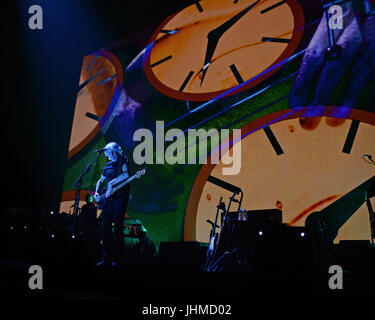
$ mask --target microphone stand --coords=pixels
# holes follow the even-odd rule
[[[75,234],[76,228],[77,218],[79,207],[80,196],[81,186],[83,178],[88,172],[92,166],[97,160],[101,153],[102,152],[98,152],[94,159],[88,164],[86,168],[76,180],[73,184],[72,187],[76,187],[75,199],[73,216],[72,231],[72,236],[76,235]]]

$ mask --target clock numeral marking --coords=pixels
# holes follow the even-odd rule
[[[289,43],[290,41],[290,39],[282,38],[277,38],[267,37],[263,37],[262,40],[264,42],[272,42],[285,43]]]
[[[151,69],[152,68],[172,58],[172,55],[170,55],[150,65]]]
[[[233,64],[229,66],[231,67],[230,68],[233,73],[235,77],[238,82],[239,83],[240,83],[244,82],[238,70],[234,64]]]
[[[348,132],[344,146],[342,152],[345,153],[350,154],[358,129],[360,122],[359,120],[352,120],[352,122]]]
[[[267,136],[271,144],[277,155],[280,155],[284,153],[280,145],[272,131],[270,127],[268,126],[267,126],[263,128],[263,129]]]
[[[180,92],[183,91],[189,81],[193,75],[194,73],[194,71],[190,71],[186,78],[181,86],[179,90]]]
[[[111,76],[110,76],[103,80],[98,83],[97,86],[99,86],[115,78],[116,76],[116,74],[115,74]]]
[[[271,6],[260,11],[261,14],[263,14],[269,11],[282,5],[286,3],[286,1],[284,0],[282,1],[281,1],[273,5],[271,5]]]
[[[103,68],[95,74],[80,85],[79,84],[78,91],[79,91],[86,86],[95,78],[102,73],[105,69],[106,68]]]
[[[94,114],[87,112],[85,115],[85,116],[94,120],[98,121],[102,120],[100,119],[102,118]]]
[[[200,1],[197,1],[194,3],[197,8],[199,12],[203,12],[203,9],[200,3],[198,2]]]
[[[86,69],[86,73],[88,71],[95,62],[99,56],[100,55],[96,55],[87,67]]]

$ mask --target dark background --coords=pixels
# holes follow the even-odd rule
[[[45,205],[48,210],[58,210],[69,142],[72,122],[82,60],[84,55],[110,44],[146,26],[159,23],[169,15],[194,2],[193,0],[168,0],[156,1],[146,0],[128,1],[70,0],[38,1],[11,1],[3,15],[5,19],[3,28],[5,39],[3,65],[5,71],[2,97],[4,97],[2,109],[5,113],[2,122],[5,126],[5,145],[2,152],[4,162],[2,183],[3,187],[3,210],[17,210],[28,206],[31,211],[37,211]],[[27,12],[31,5],[40,5],[43,10],[43,30],[31,30],[27,24],[32,15]]]
[[[82,60],[83,56],[120,39],[146,26],[159,23],[169,15],[194,2],[193,0],[138,0],[134,1],[94,0],[10,0],[7,7],[3,4],[1,12],[2,18],[3,54],[1,71],[5,70],[1,94],[5,142],[1,154],[3,162],[1,179],[2,185],[2,204],[0,213],[29,207],[31,213],[37,213],[45,204],[49,210],[57,210],[60,200],[71,128]],[[137,316],[144,300],[153,301],[167,297],[169,303],[178,297],[186,304],[192,296],[189,292],[201,292],[196,298],[208,297],[213,301],[246,300],[250,289],[253,297],[260,299],[280,298],[302,299],[306,306],[306,292],[316,285],[316,278],[312,277],[308,268],[301,267],[308,259],[300,259],[302,250],[299,242],[291,251],[289,246],[284,246],[295,260],[291,259],[293,267],[298,270],[292,277],[284,272],[289,265],[281,263],[284,268],[275,268],[275,261],[289,261],[280,249],[278,259],[267,252],[265,262],[275,275],[270,277],[268,269],[255,284],[245,281],[241,272],[235,279],[218,274],[214,277],[181,274],[169,272],[182,266],[191,267],[184,262],[196,262],[193,250],[186,244],[170,243],[168,248],[161,248],[160,266],[169,266],[163,277],[153,276],[148,270],[138,277],[126,272],[119,282],[116,273],[112,277],[92,270],[87,273],[86,258],[74,240],[45,241],[42,237],[30,242],[33,233],[20,231],[13,233],[0,232],[8,240],[0,242],[4,245],[0,250],[2,254],[13,259],[36,261],[41,257],[47,260],[47,284],[51,291],[46,290],[41,293],[41,298],[50,295],[54,288],[62,289],[61,297],[80,297],[69,293],[77,287],[71,285],[80,279],[80,290],[88,290],[86,284],[99,287],[106,293],[109,286],[121,296],[129,294],[128,288],[138,289],[131,295],[137,298]],[[345,280],[345,288],[349,288],[349,296],[327,289],[327,273],[325,268],[319,277],[320,287],[326,290],[317,292],[321,299],[327,298],[330,304],[341,297],[352,297],[363,300],[373,294],[374,275],[360,282]],[[26,286],[29,275],[25,266],[1,264],[1,274],[6,275],[5,290],[0,290],[1,294],[19,298],[19,294],[36,299]],[[366,247],[360,250],[353,247],[349,254],[339,248],[333,263],[342,265],[347,261],[362,273],[368,251]],[[28,7],[37,4],[43,8],[43,30],[30,30],[28,26]],[[257,304],[251,297],[244,303],[240,302],[242,307],[252,311]],[[281,283],[274,292],[276,277],[282,273]],[[372,262],[368,264],[368,270],[374,270],[374,260],[371,256]],[[153,278],[145,291],[144,283]],[[292,295],[286,295],[284,290],[291,290]],[[362,292],[363,283],[369,292]],[[173,259],[171,263],[161,259]],[[134,297],[130,304],[134,308]],[[93,278],[99,282],[91,282]]]

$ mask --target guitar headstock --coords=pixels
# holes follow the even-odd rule
[[[146,170],[146,168],[143,169],[139,171],[135,174],[136,178],[138,179],[143,175],[145,174]]]

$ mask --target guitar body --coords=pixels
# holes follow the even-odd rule
[[[117,178],[110,182],[111,186],[112,186],[110,196],[106,198],[106,194],[107,188],[102,189],[100,193],[100,197],[99,199],[95,199],[97,204],[98,209],[103,209],[113,197],[112,197],[117,191],[122,189],[133,180],[140,177],[145,174],[145,169],[144,169],[140,171],[139,171],[134,175],[123,180],[118,180]]]
[[[119,191],[124,189],[128,183],[125,184],[125,185],[116,191],[112,191],[110,197],[107,198],[106,195],[107,188],[103,188],[103,189],[99,191],[100,197],[101,198],[97,201],[97,208],[100,210],[104,209],[105,206],[113,199],[117,198],[118,196]]]
[[[106,192],[107,188],[104,188],[100,193],[100,198],[97,202],[97,208],[101,210],[107,205],[111,198],[112,197],[107,198],[106,196]]]

